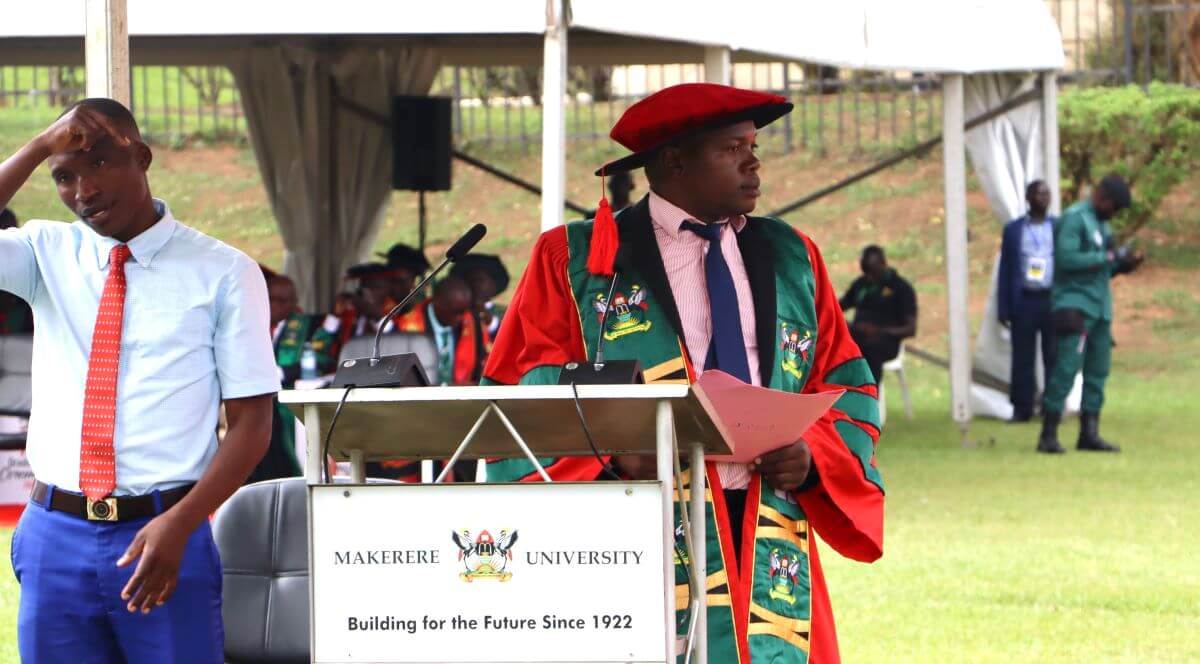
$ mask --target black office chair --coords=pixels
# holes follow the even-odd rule
[[[235,663],[309,662],[309,572],[307,554],[306,480],[302,478],[286,478],[260,482],[242,487],[218,510],[212,524],[223,567],[223,614],[226,662]],[[395,483],[388,480],[369,479],[368,483]]]
[[[0,415],[28,418],[32,401],[31,383],[32,335],[2,335],[0,339]],[[25,433],[0,433],[0,450],[17,450],[25,448],[26,438]]]

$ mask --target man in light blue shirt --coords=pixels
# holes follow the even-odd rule
[[[1053,218],[1046,215],[1038,218],[1027,215],[1022,236],[1021,247],[1022,272],[1025,290],[1047,290],[1052,286],[1054,266],[1053,244]]]
[[[0,207],[6,204],[40,164],[47,161],[60,198],[81,220],[73,223],[34,221],[0,234],[0,287],[29,302],[34,312],[33,405],[28,437],[28,455],[37,483],[12,541],[14,569],[21,586],[17,636],[22,661],[223,662],[223,631],[220,612],[221,569],[207,517],[238,488],[265,451],[270,434],[272,397],[279,387],[271,346],[267,294],[260,268],[245,255],[176,221],[165,202],[152,198],[146,174],[153,158],[128,110],[111,99],[81,101],[0,166]],[[229,429],[219,446],[216,435],[218,409],[224,403]]]
[[[1051,195],[1046,182],[1038,180],[1029,184],[1025,193],[1029,213],[1006,224],[1003,232],[997,288],[998,318],[1011,332],[1012,355],[1011,360],[1010,401],[1013,406],[1013,422],[1029,421],[1033,414],[1036,392],[1035,361],[1040,336],[1045,378],[1051,375],[1056,353],[1054,326],[1050,303],[1050,296],[1054,272],[1054,217],[1048,214]]]

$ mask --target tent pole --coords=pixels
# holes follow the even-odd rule
[[[1061,213],[1061,183],[1059,153],[1059,137],[1057,112],[1058,104],[1057,72],[1051,71],[1041,73],[1042,84],[1041,89],[1042,97],[1041,102],[1043,133],[1043,156],[1046,181],[1051,193],[1050,213],[1056,216]]]
[[[565,90],[567,63],[567,18],[565,14],[565,0],[546,0],[547,23],[544,38],[542,89],[542,194],[541,227],[543,232],[564,224],[565,175]]]
[[[426,213],[425,190],[418,190],[418,213],[419,219],[418,232],[419,236],[418,241],[418,247],[422,254],[424,254],[426,243]]]
[[[319,57],[313,70],[311,103],[313,122],[304,128],[306,145],[305,155],[314,163],[313,178],[315,213],[320,221],[318,227],[321,232],[327,233],[327,241],[315,243],[310,252],[311,259],[310,283],[297,284],[303,294],[302,306],[311,311],[328,311],[332,306],[338,283],[346,263],[357,262],[358,256],[348,257],[343,256],[346,247],[340,231],[340,213],[337,197],[339,187],[336,155],[337,111],[335,102],[338,92],[329,63],[323,57]]]
[[[964,113],[964,78],[960,73],[943,77],[943,115],[946,254],[950,359],[950,388],[953,420],[959,424],[965,446],[970,418],[969,397],[971,366],[969,342],[966,173]]]
[[[127,8],[126,0],[86,0],[85,19],[85,69],[87,97],[107,97],[120,102],[128,107],[130,103],[130,74]]]
[[[705,47],[705,82],[730,85],[732,81],[732,70],[730,50],[726,47]]]

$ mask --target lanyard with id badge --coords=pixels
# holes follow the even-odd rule
[[[1048,266],[1048,262],[1047,258],[1041,255],[1032,255],[1026,257],[1026,271],[1025,278],[1027,284],[1043,284],[1046,280]],[[1039,237],[1039,233],[1035,231],[1031,228],[1029,232],[1029,239],[1035,254],[1042,254],[1042,238]]]
[[[1042,283],[1046,277],[1047,260],[1043,257],[1029,257],[1027,261],[1026,272],[1026,278],[1029,283]]]

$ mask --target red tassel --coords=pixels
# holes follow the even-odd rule
[[[590,273],[600,276],[610,276],[614,274],[614,262],[619,243],[617,227],[610,205],[606,197],[601,197],[594,220],[587,266]]]

